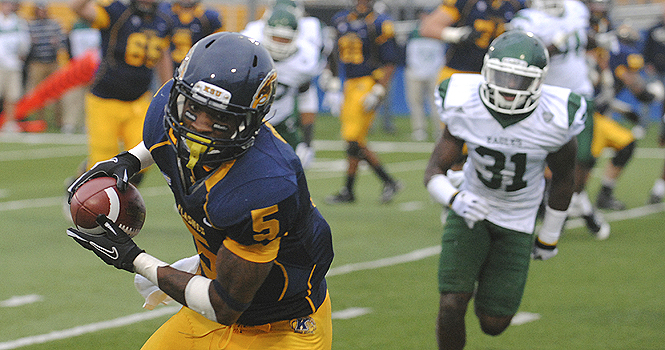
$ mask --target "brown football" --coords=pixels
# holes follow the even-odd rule
[[[116,223],[131,237],[137,236],[144,223],[146,212],[144,201],[138,189],[130,183],[124,192],[120,192],[116,186],[116,179],[112,177],[98,177],[88,181],[78,188],[71,199],[70,208],[72,220],[78,229],[84,232],[94,234],[100,234],[105,231],[94,221],[99,214],[103,214]]]

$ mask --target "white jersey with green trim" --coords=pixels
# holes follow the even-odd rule
[[[316,47],[312,42],[299,36],[299,40],[296,41],[297,49],[292,55],[282,60],[274,62],[277,73],[277,85],[275,95],[275,99],[272,105],[271,110],[265,118],[273,125],[278,125],[296,113],[296,100],[300,93],[300,88],[309,85],[314,77],[320,73],[320,48]],[[262,42],[264,23],[263,21],[250,22],[242,34]]]
[[[549,67],[549,71],[545,79],[545,84],[569,88],[574,92],[588,98],[593,96],[593,86],[589,78],[586,51],[588,40],[587,34],[589,27],[589,11],[583,3],[577,0],[564,0],[564,14],[560,16],[553,16],[541,11],[529,8],[519,11],[511,21],[508,27],[532,32],[542,40],[546,46],[553,45],[558,39],[562,42],[557,48],[563,52],[552,55]]]
[[[513,119],[509,126],[508,120],[511,116],[494,114],[482,103],[479,92],[484,77],[477,74],[454,74],[449,80],[442,83],[436,94],[441,119],[452,135],[465,141],[468,149],[468,157],[464,167],[464,181],[460,189],[469,191],[485,199],[491,208],[486,220],[502,227],[526,233],[533,233],[538,208],[543,196],[545,187],[544,173],[547,155],[558,150],[584,128],[586,105],[584,99],[565,88],[544,85],[538,106],[533,112],[522,118]]]

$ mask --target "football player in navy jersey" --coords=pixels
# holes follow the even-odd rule
[[[447,79],[454,73],[480,73],[484,56],[491,42],[505,31],[505,24],[511,20],[517,11],[526,7],[525,0],[498,0],[494,1],[478,0],[443,0],[441,5],[422,20],[420,31],[422,36],[438,39],[449,44],[446,55],[446,63],[439,76],[439,82]]]
[[[75,13],[101,32],[101,50],[102,60],[86,98],[85,109],[89,148],[87,168],[99,161],[109,159],[119,152],[119,143],[126,149],[136,146],[141,140],[142,121],[151,99],[150,84],[156,69],[162,84],[172,77],[173,67],[169,54],[169,39],[172,29],[172,21],[167,15],[157,9],[157,0],[131,0],[128,5],[121,1],[109,1],[73,0],[71,6]]]
[[[367,135],[374,119],[377,108],[386,95],[388,86],[398,60],[398,56],[393,22],[387,15],[373,12],[373,0],[357,0],[356,6],[350,10],[343,10],[336,14],[332,20],[337,30],[338,59],[344,70],[346,79],[343,86],[344,100],[340,111],[341,133],[342,139],[347,143],[346,150],[348,165],[345,183],[339,192],[326,198],[326,202],[331,204],[344,203],[351,203],[355,201],[354,188],[357,169],[361,161],[366,161],[383,183],[383,188],[380,198],[380,203],[388,203],[401,188],[401,184],[388,174],[376,154],[369,149],[367,143]]]
[[[175,67],[177,67],[185,56],[192,45],[202,38],[211,34],[222,30],[223,26],[222,18],[219,12],[210,8],[205,7],[199,0],[179,0],[171,4],[167,2],[161,3],[160,6],[172,17],[174,24],[174,30],[171,39],[171,55]]]
[[[302,166],[294,151],[264,119],[274,99],[276,72],[270,54],[256,41],[237,33],[221,32],[205,37],[192,47],[172,79],[155,94],[145,119],[143,142],[129,151],[121,153],[111,160],[99,163],[77,180],[71,188],[72,194],[84,181],[97,176],[116,176],[120,188],[125,188],[128,177],[155,162],[173,192],[178,211],[193,237],[198,255],[199,275],[181,271],[144,252],[116,225],[102,215],[97,219],[107,231],[107,235],[89,235],[70,228],[67,234],[84,247],[91,250],[108,264],[141,275],[184,307],[153,334],[142,349],[207,349],[212,345],[230,349],[330,349],[332,341],[331,307],[325,277],[333,258],[332,241],[330,227],[312,202]],[[105,251],[117,251],[112,258]]]

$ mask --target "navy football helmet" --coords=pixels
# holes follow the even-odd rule
[[[174,74],[174,80],[165,114],[165,126],[169,139],[188,168],[193,169],[195,165],[203,165],[215,168],[222,163],[242,156],[253,144],[264,117],[269,111],[274,98],[276,79],[276,72],[273,61],[267,50],[256,41],[238,33],[222,32],[210,35],[198,41],[190,50]],[[184,127],[184,107],[186,99],[212,109],[221,115],[235,117],[238,125],[228,139],[215,138]]]

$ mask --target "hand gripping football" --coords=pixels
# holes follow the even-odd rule
[[[71,217],[78,230],[92,234],[101,234],[105,232],[95,221],[98,214],[103,214],[120,226],[130,237],[136,236],[144,224],[146,212],[145,205],[142,196],[135,186],[129,183],[125,192],[120,192],[116,186],[116,179],[112,177],[99,177],[90,180],[81,185],[72,197],[70,205]]]

